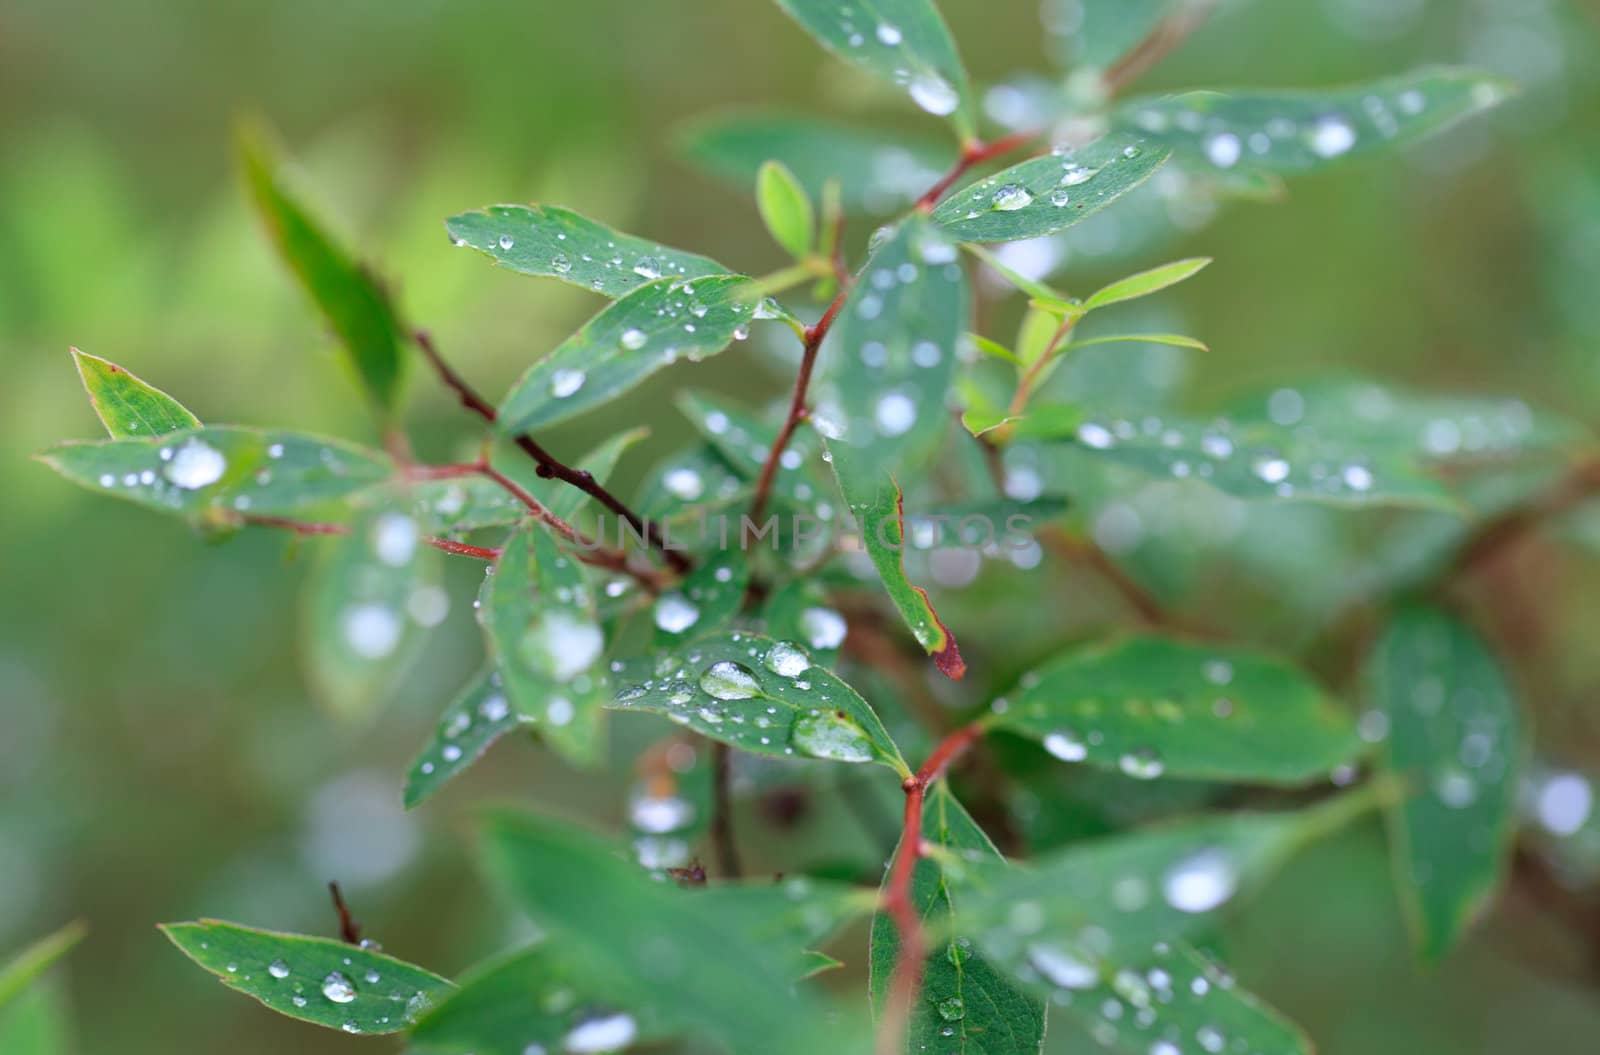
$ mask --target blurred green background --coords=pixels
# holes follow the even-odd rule
[[[120,363],[177,396],[207,421],[278,425],[372,439],[361,405],[314,320],[247,214],[227,156],[231,118],[255,111],[279,126],[327,217],[396,283],[403,306],[487,392],[497,392],[597,307],[583,292],[510,274],[447,244],[442,217],[495,201],[550,200],[756,274],[780,265],[745,194],[694,172],[673,155],[675,126],[729,104],[766,103],[941,131],[901,101],[824,56],[770,4],[758,0],[313,2],[8,0],[0,9],[0,504],[6,540],[0,626],[0,950],[80,915],[94,928],[64,972],[83,1053],[336,1051],[356,1042],[278,1018],[224,991],[165,944],[154,923],[203,915],[331,934],[323,882],[340,878],[370,933],[395,953],[450,974],[505,942],[505,921],[470,865],[471,805],[488,794],[559,803],[617,826],[623,798],[615,777],[575,774],[538,749],[505,744],[478,770],[412,816],[398,809],[403,770],[478,653],[467,603],[476,569],[456,566],[456,608],[402,697],[373,727],[344,728],[315,707],[296,668],[299,567],[269,531],[209,547],[169,520],[80,492],[28,458],[55,440],[99,434],[66,354],[69,344]],[[1190,403],[1335,367],[1444,390],[1513,394],[1594,425],[1600,366],[1600,23],[1594,3],[1547,0],[1266,0],[1231,4],[1139,88],[1339,84],[1435,62],[1480,65],[1518,78],[1524,93],[1501,111],[1405,154],[1297,181],[1281,204],[1233,204],[1183,236],[1112,262],[1115,226],[1076,242],[1059,284],[1080,293],[1115,270],[1201,253],[1218,263],[1159,303],[1164,325],[1206,339],[1209,355],[1129,357],[1145,385]],[[1300,1019],[1328,1053],[1589,1051],[1600,1024],[1593,938],[1513,895],[1459,955],[1429,976],[1412,969],[1375,822],[1312,853],[1282,877],[1225,942],[1245,981]],[[1267,514],[1243,536],[1280,544],[1206,552],[1188,520],[1148,513],[1121,555],[1182,601],[1247,635],[1290,642],[1365,559],[1349,521],[1324,512]],[[1509,576],[1533,605],[1483,604],[1489,628],[1511,650],[1548,751],[1569,766],[1600,761],[1600,732],[1586,708],[1600,680],[1590,589],[1600,584],[1579,551],[1555,547],[1523,558]],[[983,83],[1049,64],[1036,0],[943,0],[969,66]],[[690,435],[656,387],[549,438],[564,453],[641,420],[667,445]],[[851,854],[825,801],[754,852],[775,870]],[[753,349],[669,376],[761,400],[785,390],[781,369]],[[420,449],[442,454],[471,441],[477,430],[419,371],[410,415]],[[1104,588],[1069,579],[1056,619],[1078,626],[1105,616]],[[1280,555],[1288,531],[1340,554],[1315,566]],[[1170,553],[1198,550],[1203,573],[1163,579]],[[627,727],[618,756],[660,730]],[[649,460],[635,454],[622,474],[636,480]],[[859,967],[863,943],[834,950]]]

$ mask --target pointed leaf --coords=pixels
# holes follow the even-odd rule
[[[742,550],[717,551],[696,566],[679,586],[662,592],[654,603],[655,643],[658,647],[672,647],[686,640],[723,630],[740,613],[750,581],[749,563]]]
[[[483,622],[511,709],[537,726],[548,743],[573,763],[584,767],[598,762],[603,745],[602,705],[610,695],[603,657],[605,638],[596,613],[596,601],[583,564],[560,550],[547,528],[531,520],[508,539],[485,582],[480,600]]]
[[[198,426],[200,421],[172,397],[150,385],[118,365],[72,348],[71,352],[92,406],[113,439],[144,438]]]
[[[1139,343],[1181,347],[1204,351],[1209,351],[1209,347],[1197,339],[1181,335],[1153,333],[1155,334],[1117,334],[1072,341],[1063,351],[1084,347],[1109,343]]]
[[[433,735],[409,770],[404,790],[404,806],[409,809],[421,804],[442,788],[444,784],[469,767],[500,737],[523,724],[532,724],[533,720],[510,707],[498,671],[491,670],[477,676],[444,712]]]
[[[684,149],[691,159],[743,189],[752,185],[762,164],[771,158],[782,162],[811,197],[820,199],[829,180],[837,180],[843,205],[850,210],[881,214],[907,207],[939,179],[956,159],[948,145],[903,137],[891,131],[861,129],[810,118],[758,113],[718,117],[697,124],[686,132]]]
[[[926,957],[921,998],[916,1002],[903,1044],[905,1052],[932,1055],[1036,1055],[1041,1050],[1045,1031],[1045,1007],[996,970],[974,949],[961,908],[965,898],[947,879],[938,860],[927,856],[917,862],[912,880],[912,903],[929,926],[938,928],[941,940]],[[930,790],[925,803],[921,838],[944,852],[1004,865],[997,849],[942,782]],[[888,915],[880,913],[873,920],[870,955],[871,987],[875,1004],[882,1006],[900,949],[899,934]]]
[[[1350,158],[1388,151],[1439,132],[1466,117],[1495,106],[1509,95],[1510,86],[1500,78],[1470,70],[1429,68],[1363,85],[1317,91],[1281,91],[1195,92],[1162,98],[1131,101],[1117,111],[1117,125],[1167,143],[1194,160],[1217,169],[1292,173],[1320,168]]]
[[[1086,311],[1101,308],[1113,304],[1150,295],[1190,278],[1212,262],[1211,258],[1193,258],[1173,262],[1159,267],[1131,275],[1110,284],[1097,291],[1085,300],[1083,306]]]
[[[310,678],[324,702],[341,718],[364,720],[396,690],[424,640],[424,632],[438,621],[443,595],[439,583],[439,553],[422,543],[418,522],[406,512],[403,499],[365,513],[352,524],[349,535],[331,541],[308,585],[308,609],[303,628],[303,649]]]
[[[952,238],[966,242],[1016,241],[1054,233],[1078,223],[1145,181],[1168,158],[1170,148],[1130,135],[1115,132],[1074,150],[1029,159],[955,193],[933,211],[932,217]]]
[[[450,982],[424,969],[370,949],[330,939],[260,930],[213,919],[161,925],[164,933],[189,958],[223,982],[285,1016],[350,1033],[385,1034],[404,1030],[422,1011],[453,989]]]
[[[500,408],[498,426],[506,435],[542,428],[607,403],[680,357],[696,360],[719,353],[732,342],[747,336],[752,319],[758,314],[754,282],[738,276],[722,275],[692,280],[661,279],[633,291],[592,317],[579,331],[530,368],[516,384]]]
[[[809,255],[814,244],[815,217],[811,202],[793,174],[781,162],[769,160],[762,165],[758,173],[756,185],[757,204],[764,223],[776,243],[798,259]]]
[[[948,116],[962,139],[972,138],[976,128],[976,116],[969,81],[945,22],[931,0],[776,0],[780,6],[834,54],[904,88],[919,107],[935,116]]]
[[[239,158],[255,208],[283,258],[341,342],[365,392],[384,416],[392,415],[398,405],[406,362],[403,349],[405,330],[383,286],[371,272],[334,241],[290,190],[280,161],[261,130],[244,129],[238,139]]]
[[[807,757],[851,763],[879,762],[904,773],[906,764],[875,713],[853,689],[821,667],[814,666],[802,645],[734,631],[700,639],[674,650],[629,660],[618,674],[614,707],[662,714],[706,736],[756,754],[778,757]]]
[[[1406,782],[1408,794],[1389,814],[1397,886],[1419,954],[1428,962],[1439,961],[1489,903],[1505,874],[1514,830],[1516,796],[1526,743],[1521,716],[1510,686],[1486,643],[1460,620],[1434,609],[1408,608],[1395,616],[1371,656],[1368,675],[1372,704],[1388,720],[1384,749],[1388,767]]]
[[[562,207],[541,205],[497,205],[451,217],[446,226],[454,243],[484,252],[505,268],[529,275],[554,277],[615,299],[659,278],[697,278],[728,273],[728,269],[713,260],[619,232]]]
[[[208,514],[227,519],[248,515],[287,516],[333,503],[383,482],[394,470],[386,456],[341,441],[297,433],[212,425],[158,438],[59,443],[38,457],[61,475],[86,488],[159,511],[188,515]]]
[[[1150,636],[1135,636],[1107,645],[1071,652],[1024,677],[1018,690],[995,705],[985,724],[1039,739],[1050,753],[1066,761],[1084,761],[1142,778],[1166,776],[1277,784],[1301,784],[1322,776],[1357,753],[1360,745],[1353,723],[1313,681],[1287,663],[1246,648],[1210,646]]]
[[[87,926],[81,921],[73,921],[54,932],[34,942],[16,954],[7,962],[0,966],[0,1009],[4,1007],[80,942],[87,933]]]

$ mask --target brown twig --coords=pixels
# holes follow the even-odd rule
[[[930,212],[949,189],[973,167],[995,159],[1021,147],[1038,137],[1036,132],[1022,132],[1008,135],[988,143],[976,140],[964,145],[960,155],[950,170],[916,201],[915,208],[923,212]]]
[[[685,553],[668,548],[657,524],[642,519],[587,471],[568,466],[551,454],[524,432],[513,437],[513,442],[534,460],[540,477],[558,479],[589,495],[614,514],[625,519],[636,534],[645,538],[676,572],[685,572],[691,565]],[[457,372],[445,361],[427,331],[417,330],[412,336],[444,384],[456,394],[461,405],[491,424],[497,420],[498,412]]]
[[[724,742],[712,742],[713,779],[713,813],[711,823],[711,834],[720,872],[725,879],[736,879],[743,873],[732,823],[731,780],[731,750]]]
[[[349,534],[348,525],[335,523],[298,521],[283,517],[246,515],[242,520],[249,525],[289,530],[299,536],[337,536]],[[474,557],[491,561],[498,558],[500,552],[498,548],[477,546],[433,536],[426,536],[421,540],[426,544],[447,553]]]
[[[938,744],[920,769],[902,783],[906,801],[900,846],[885,886],[882,904],[897,929],[899,942],[877,1043],[878,1055],[892,1055],[900,1049],[922,979],[926,947],[919,911],[913,902],[911,888],[916,863],[922,855],[922,820],[926,791],[962,753],[981,736],[982,728],[974,723],[957,729]]]
[[[1097,545],[1090,540],[1073,538],[1056,526],[1050,524],[1038,535],[1040,542],[1062,558],[1087,565],[1115,589],[1117,593],[1146,626],[1182,629],[1159,601],[1120,567]]]
[[[847,296],[849,288],[847,282],[841,282],[841,288],[817,323],[805,329],[802,357],[786,418],[771,448],[759,474],[750,506],[749,519],[753,522],[758,521],[770,497],[771,489],[782,455],[800,422],[808,414],[807,399],[809,386],[819,349]]]
[[[1184,6],[1162,21],[1144,38],[1105,71],[1102,80],[1107,95],[1114,96],[1157,64],[1175,49],[1209,17],[1213,4],[1210,0],[1197,0]]]
[[[358,946],[362,943],[360,924],[353,918],[343,897],[339,884],[335,881],[329,881],[328,887],[339,921],[341,941]]]

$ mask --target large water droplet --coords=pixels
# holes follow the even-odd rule
[[[278,979],[283,979],[288,977],[291,972],[289,966],[281,958],[270,963],[268,967],[268,972],[271,977]]]
[[[840,613],[832,609],[820,607],[808,607],[802,611],[799,621],[800,629],[813,649],[822,650],[830,650],[840,647],[847,633],[848,624]]]
[[[1312,150],[1322,158],[1333,158],[1348,152],[1356,143],[1356,132],[1344,118],[1333,115],[1318,120],[1310,132],[1310,142]]]
[[[811,663],[807,655],[796,646],[788,642],[778,642],[766,654],[762,662],[768,669],[786,678],[795,678],[810,668]]]
[[[715,698],[723,700],[738,700],[752,698],[760,693],[760,684],[752,672],[740,664],[724,660],[713,664],[700,678],[700,688]]]
[[[622,348],[628,350],[638,350],[646,344],[648,339],[647,334],[639,328],[627,328],[620,334],[619,343]]]
[[[1032,203],[1034,197],[1025,187],[1015,183],[1003,185],[995,190],[991,199],[991,208],[996,211],[1014,211],[1023,208]]]
[[[876,405],[874,415],[877,428],[882,435],[889,437],[902,435],[912,427],[917,417],[916,405],[907,395],[897,392],[891,392],[881,396]]]
[[[1205,848],[1180,860],[1165,875],[1162,882],[1163,896],[1172,907],[1187,913],[1200,913],[1210,911],[1225,903],[1236,892],[1238,881],[1237,871],[1230,857],[1219,849]]]
[[[547,671],[557,682],[564,682],[586,671],[600,655],[604,645],[603,631],[595,623],[560,609],[547,610],[526,632],[519,644],[519,654],[524,663],[536,670]]]
[[[698,620],[701,614],[699,609],[680,592],[674,591],[661,595],[654,607],[654,619],[656,626],[665,632],[673,634],[681,634],[691,628]]]
[[[176,448],[163,467],[162,472],[166,479],[179,488],[191,490],[207,486],[220,479],[226,468],[226,459],[220,452],[198,439],[192,437]]]
[[[321,989],[324,995],[329,1000],[339,1004],[347,1004],[356,1000],[357,992],[354,986],[346,976],[336,971],[327,975],[323,981]]]
[[[403,631],[403,623],[395,611],[380,603],[363,603],[350,606],[343,610],[340,622],[345,639],[352,651],[362,658],[376,660],[390,655],[398,645]]]
[[[862,727],[852,719],[836,711],[824,710],[802,716],[794,722],[791,739],[795,748],[810,757],[850,763],[863,763],[873,761],[876,755],[872,742]]]
[[[581,389],[587,379],[584,370],[565,368],[559,368],[552,372],[549,381],[549,391],[552,396],[559,399],[569,397]]]
[[[954,112],[960,103],[959,93],[945,80],[936,74],[929,72],[923,72],[915,76],[908,84],[909,93],[914,102],[928,113],[938,116],[945,116]]]
[[[1074,762],[1083,760],[1087,754],[1087,745],[1079,735],[1072,731],[1062,730],[1047,734],[1043,740],[1043,746],[1053,756],[1062,760]]]

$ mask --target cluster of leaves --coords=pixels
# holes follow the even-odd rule
[[[841,1008],[802,980],[836,962],[816,949],[852,919],[874,913],[870,964],[881,1051],[1038,1052],[1051,1015],[1074,1021],[1103,1044],[1143,1052],[1309,1052],[1309,1041],[1197,946],[1296,850],[1374,807],[1389,815],[1400,888],[1425,957],[1441,957],[1488,902],[1504,869],[1526,736],[1509,682],[1474,628],[1433,603],[1388,604],[1355,698],[1341,699],[1293,662],[1229,641],[1197,641],[1160,626],[1059,652],[1008,687],[994,679],[923,768],[908,762],[892,695],[856,691],[880,676],[862,639],[899,648],[889,612],[952,679],[967,665],[918,577],[912,505],[1028,514],[1053,551],[1092,554],[1065,487],[1045,490],[1007,467],[1051,465],[1172,478],[1248,500],[1429,507],[1458,515],[1464,527],[1423,562],[1436,571],[1495,513],[1470,487],[1474,465],[1567,464],[1583,435],[1512,401],[1423,397],[1344,378],[1212,420],[1126,415],[1052,394],[1051,377],[1093,343],[1205,345],[1175,333],[1074,336],[1081,321],[1194,276],[1206,259],[1154,266],[1075,299],[982,246],[1055,236],[1117,202],[1165,166],[1217,196],[1261,196],[1285,177],[1415,141],[1503,98],[1504,85],[1473,73],[1434,69],[1347,90],[1118,98],[1132,68],[1198,16],[1185,0],[1087,1],[1071,89],[1036,89],[1029,134],[984,141],[968,75],[931,0],[778,0],[825,47],[951,123],[956,152],[816,121],[745,114],[696,126],[687,150],[710,169],[754,187],[760,216],[793,265],[758,278],[553,206],[493,206],[449,219],[449,237],[514,271],[588,288],[609,302],[491,406],[406,322],[380,282],[313,219],[261,133],[240,141],[249,192],[285,260],[335,334],[386,438],[383,450],[276,430],[209,424],[116,364],[75,352],[88,396],[112,438],[52,447],[43,460],[81,486],[183,518],[211,536],[264,528],[318,538],[305,638],[310,678],[333,709],[354,719],[373,713],[449,606],[437,569],[449,555],[489,562],[476,606],[486,665],[448,706],[405,780],[406,805],[420,805],[510,731],[530,733],[574,766],[600,763],[609,711],[644,712],[677,722],[629,802],[628,848],[534,815],[497,813],[485,822],[484,867],[542,937],[452,981],[368,947],[211,921],[171,925],[167,936],[201,966],[281,1014],[357,1034],[405,1032],[415,1053],[607,1052],[689,1035],[737,1052],[866,1051],[865,1008]],[[777,765],[789,759],[890,768],[913,804],[883,892],[819,879],[701,884],[691,861],[718,794],[693,736]],[[1006,860],[942,778],[946,763],[979,738],[1029,742],[1032,756],[1126,775],[1298,792],[1262,800],[1295,807],[1206,813]],[[680,405],[701,440],[659,459],[631,502],[603,483],[640,434],[623,431],[569,467],[539,445],[539,430],[601,407],[675,363],[717,356],[761,327],[794,333],[804,356],[793,396],[764,409],[691,394]],[[404,377],[414,365],[433,370],[489,426],[477,462],[419,464],[399,431]],[[800,513],[826,528],[805,544],[753,550],[705,535],[668,549],[665,529],[716,513]],[[981,270],[1027,299],[1016,340],[974,332],[972,273]],[[900,211],[850,264],[848,216]],[[605,515],[637,528],[632,551],[605,539]],[[969,184],[962,178],[1013,151],[1033,155]],[[863,576],[876,576],[888,606],[858,600]],[[1052,783],[1001,773],[1047,797]],[[804,285],[817,304],[779,302]]]

